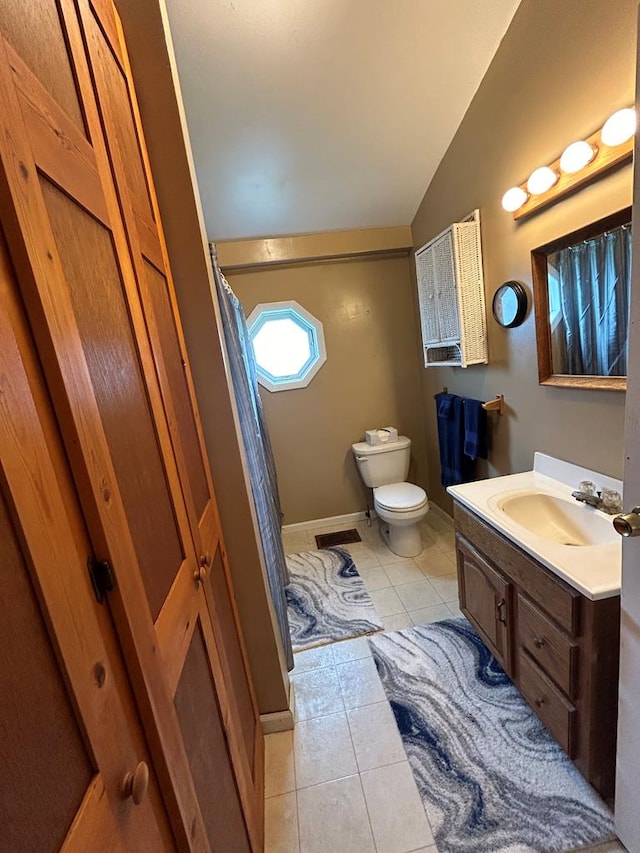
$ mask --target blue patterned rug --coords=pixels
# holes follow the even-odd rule
[[[391,705],[440,853],[553,853],[608,840],[614,836],[612,814],[556,744],[465,619],[454,619],[387,634],[369,640],[376,666]]]
[[[382,627],[371,599],[349,553],[343,549],[335,547],[321,550],[290,554],[286,558],[291,580],[285,591],[288,605],[288,613],[293,650],[297,651],[379,631]]]

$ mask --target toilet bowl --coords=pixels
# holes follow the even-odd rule
[[[417,556],[422,550],[422,544],[419,523],[426,515],[429,507],[427,495],[421,487],[404,482],[381,486],[374,489],[374,508],[381,521],[381,532],[390,550],[397,555],[407,557]]]
[[[381,532],[389,549],[398,556],[413,557],[421,553],[422,545],[419,523],[427,514],[429,507],[426,492],[419,486],[406,482],[409,466],[411,440],[401,435],[397,441],[375,446],[362,442],[351,445],[359,472],[365,484],[373,489],[374,509],[381,521]]]

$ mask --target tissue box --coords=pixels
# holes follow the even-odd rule
[[[374,446],[398,441],[398,432],[396,428],[392,427],[388,427],[384,428],[367,430],[365,433],[365,439],[367,444]]]

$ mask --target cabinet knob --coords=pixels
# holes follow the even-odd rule
[[[145,761],[140,761],[133,772],[127,773],[122,784],[122,795],[124,799],[130,798],[135,805],[139,805],[145,798],[148,790],[149,780],[149,768]]]
[[[542,708],[545,702],[544,698],[536,698],[534,702],[535,706],[538,708]]]
[[[535,637],[533,641],[534,646],[538,649],[542,649],[545,644],[545,642],[544,638]]]
[[[199,585],[203,583],[207,576],[207,569],[205,565],[200,565],[195,569],[193,574],[195,582]]]
[[[208,568],[209,567],[211,563],[211,559],[209,555],[210,554],[205,553],[201,555],[200,554],[199,562],[200,566],[204,568]]]

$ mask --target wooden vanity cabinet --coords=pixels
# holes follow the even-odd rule
[[[466,508],[454,502],[456,549],[461,608],[548,730],[588,780],[606,800],[614,793],[619,651],[620,597],[616,596],[596,601],[589,599],[563,581]]]

